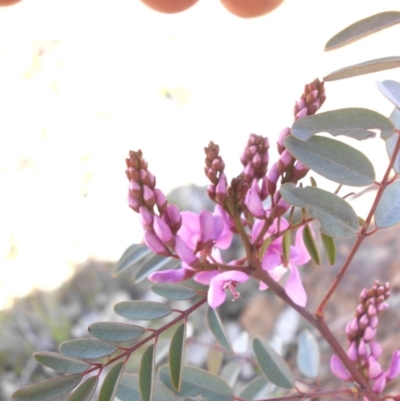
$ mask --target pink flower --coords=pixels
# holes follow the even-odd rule
[[[333,374],[338,378],[342,380],[347,381],[351,380],[351,375],[343,365],[341,360],[335,355],[333,355],[330,362],[330,367]]]
[[[227,289],[233,294],[233,300],[240,298],[240,293],[236,291],[236,286],[238,282],[246,282],[249,277],[246,273],[239,271],[226,271],[221,273],[217,271],[208,271],[206,272],[202,272],[197,274],[194,279],[198,282],[209,286],[208,295],[208,303],[212,308],[216,308],[224,302],[226,298],[225,290]]]

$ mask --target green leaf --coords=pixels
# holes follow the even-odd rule
[[[376,83],[378,87],[382,94],[398,108],[400,108],[400,83],[396,81],[392,80],[386,80],[382,82],[378,81]]]
[[[189,287],[181,284],[169,283],[159,283],[151,285],[151,290],[157,294],[165,298],[173,300],[184,300],[189,299],[197,295],[196,291]]]
[[[55,378],[31,385],[15,391],[12,395],[12,401],[52,401],[67,394],[79,384],[83,376],[79,374],[72,374]]]
[[[69,401],[90,401],[96,389],[99,380],[98,376],[92,376],[82,383],[79,386],[73,393],[68,400]]]
[[[300,188],[296,188],[293,183],[287,183],[280,187],[281,196],[291,205],[308,209],[311,216],[317,219],[321,222],[321,232],[334,238],[347,238],[355,235],[358,229],[358,219],[356,214],[350,205],[343,199],[327,191],[317,188],[312,187]]]
[[[120,384],[117,391],[117,397],[122,401],[140,401],[139,381],[137,375],[128,374],[124,374],[121,379]],[[178,398],[167,388],[161,383],[155,382],[154,384],[153,401],[178,401]]]
[[[124,301],[116,304],[114,307],[115,312],[119,315],[126,318],[133,320],[151,320],[160,318],[168,315],[172,313],[172,309],[168,306],[157,302],[149,301],[134,300],[132,301]]]
[[[380,130],[382,139],[387,140],[394,132],[394,127],[391,121],[386,117],[374,111],[363,108],[346,108],[325,112],[305,117],[295,121],[291,129],[291,134],[296,138],[302,141],[308,141],[315,133],[326,132],[333,136],[344,135],[359,140],[363,140],[375,137],[375,133],[371,130]]]
[[[270,245],[271,244],[273,239],[272,236],[270,236],[266,238],[262,244],[259,251],[259,261],[262,261],[263,258]]]
[[[99,396],[98,401],[110,401],[114,400],[123,371],[125,366],[125,362],[118,362],[113,366],[107,374],[103,382],[100,392]]]
[[[96,360],[96,359],[108,356],[114,353],[117,349],[116,347],[110,344],[100,340],[91,338],[80,339],[70,340],[62,343],[59,348],[61,353],[69,356],[75,358],[90,360]]]
[[[148,258],[155,253],[149,249],[146,245],[142,244],[133,244],[127,248],[117,263],[114,270],[114,274],[116,275],[120,274],[128,269],[136,267],[139,263],[143,261],[143,259]]]
[[[335,265],[336,259],[336,246],[334,238],[331,237],[325,234],[321,233],[321,238],[326,256],[331,266]]]
[[[322,79],[327,82],[354,77],[371,73],[400,67],[400,57],[396,56],[387,57],[370,60],[360,63],[348,66],[335,71],[329,74]]]
[[[197,368],[185,366],[183,372],[181,387],[180,391],[176,392],[179,397],[189,397],[193,398],[199,396],[208,401],[233,401],[234,397],[232,390],[227,384],[226,382],[219,377],[204,370]],[[172,390],[174,390],[169,373],[169,367],[165,365],[160,368],[159,373],[160,379],[166,386]]]
[[[206,364],[207,371],[214,374],[218,375],[219,374],[224,356],[222,349],[217,349],[209,348],[207,353]]]
[[[186,324],[181,324],[175,331],[171,339],[169,351],[169,363],[171,379],[173,385],[176,390],[180,392],[181,381],[184,361],[186,340]]]
[[[235,385],[241,369],[241,364],[237,361],[234,361],[227,363],[223,368],[220,375],[222,379],[226,381],[228,385],[232,387]]]
[[[400,181],[397,180],[385,188],[374,215],[375,219],[375,223],[377,227],[381,229],[389,227],[399,223],[400,221]]]
[[[268,387],[270,387],[270,383],[262,376],[257,377],[245,386],[240,393],[239,396],[241,399],[250,400],[254,400],[259,399],[266,398],[268,391]]]
[[[392,156],[399,136],[398,134],[391,136],[386,142],[386,149],[390,160]],[[397,129],[400,129],[400,110],[396,108],[395,108],[392,112],[389,118],[394,124]],[[400,174],[400,152],[397,156],[393,166],[393,168],[397,174]]]
[[[220,345],[227,351],[232,353],[233,352],[231,344],[229,339],[224,329],[223,325],[216,309],[208,307],[207,314],[207,322],[210,329],[212,333]]]
[[[91,367],[91,364],[80,360],[71,358],[67,356],[54,352],[38,352],[33,354],[36,361],[41,364],[56,371],[69,374],[77,373],[81,373],[85,371]]]
[[[141,336],[146,330],[142,327],[134,325],[124,323],[112,322],[98,322],[89,326],[88,330],[93,336],[103,340],[117,343],[122,342],[130,341],[135,339]]]
[[[303,330],[299,337],[297,359],[297,364],[301,372],[306,376],[312,378],[316,378],[318,375],[318,371],[320,363],[320,353],[318,344],[314,336],[307,330]]]
[[[358,40],[364,37],[394,25],[400,22],[400,12],[394,11],[388,11],[379,13],[356,22],[347,27],[332,37],[325,46],[325,51],[336,49]]]
[[[311,137],[307,142],[301,141],[290,135],[284,141],[285,146],[292,155],[308,167],[324,177],[340,184],[359,187],[373,184],[375,180],[375,172],[372,164],[364,154],[348,145],[333,139],[324,137],[316,136]]]
[[[262,341],[261,337],[255,337],[252,342],[253,352],[257,362],[261,370],[268,379],[274,384],[280,387],[288,389],[293,388],[294,384],[294,379],[289,367],[280,355],[268,344]]]
[[[136,272],[133,277],[135,284],[139,283],[146,279],[152,272],[164,269],[175,269],[181,265],[181,260],[169,257],[165,257],[154,254],[150,258],[146,258],[137,268]]]
[[[148,347],[147,347],[142,357],[139,370],[139,384],[141,401],[152,401],[153,387],[154,389],[155,372],[154,368],[155,362],[155,353],[154,344],[152,344]]]
[[[283,252],[282,255],[284,263],[288,263],[290,259],[290,255],[291,235],[291,231],[289,230],[287,230],[284,234],[283,236],[282,247]]]
[[[304,227],[303,234],[303,240],[307,250],[313,261],[315,263],[318,265],[321,265],[321,260],[319,250],[313,234],[311,229],[307,223]]]

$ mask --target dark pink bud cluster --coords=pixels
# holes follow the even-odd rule
[[[370,289],[364,289],[360,295],[360,303],[357,307],[355,317],[346,325],[346,332],[348,343],[348,356],[356,365],[358,369],[371,384],[373,391],[378,394],[383,391],[388,381],[394,379],[400,372],[400,351],[396,350],[393,354],[391,364],[387,371],[383,370],[378,360],[382,352],[381,346],[375,339],[379,321],[378,314],[389,307],[386,301],[390,294],[390,287],[389,283],[381,284],[377,280]],[[351,381],[352,378],[350,374],[345,368],[337,356],[333,356],[331,362],[331,369],[334,374],[342,380]]]
[[[206,156],[205,161],[205,166],[204,170],[206,175],[209,179],[211,183],[208,188],[208,194],[211,199],[219,204],[223,205],[227,197],[227,190],[228,186],[226,177],[224,173],[225,164],[222,158],[219,154],[219,146],[215,144],[211,141],[208,146],[204,148]]]
[[[324,82],[319,80],[320,79],[316,79],[309,84],[305,85],[304,92],[300,100],[295,104],[294,111],[294,115],[296,120],[301,118],[315,114],[317,110],[321,107],[324,102],[326,98],[324,86]]]
[[[268,166],[269,158],[268,149],[269,151],[269,143],[268,138],[254,134],[250,134],[249,139],[241,157],[241,161],[244,167],[243,173],[246,181],[251,185],[254,179],[258,180],[264,178],[266,174]]]

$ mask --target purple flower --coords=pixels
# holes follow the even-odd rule
[[[227,289],[233,294],[233,300],[240,298],[240,293],[236,291],[236,286],[238,282],[246,282],[249,277],[246,273],[239,271],[226,271],[221,273],[215,270],[213,271],[202,272],[197,274],[194,279],[198,282],[209,286],[208,295],[208,303],[212,308],[216,308],[224,302],[226,298],[225,290]]]

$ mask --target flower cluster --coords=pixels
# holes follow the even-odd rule
[[[269,168],[269,140],[261,135],[251,134],[240,159],[243,166],[242,172],[229,183],[225,174],[225,164],[220,154],[219,146],[212,142],[204,149],[206,157],[204,171],[210,182],[208,189],[209,196],[216,204],[214,211],[203,210],[198,214],[191,212],[182,212],[174,205],[168,203],[165,196],[156,186],[155,178],[150,172],[141,152],[130,152],[130,157],[126,160],[129,183],[129,206],[139,213],[144,230],[144,241],[149,248],[159,255],[179,258],[182,262],[180,269],[159,271],[151,274],[148,279],[155,282],[178,282],[192,277],[197,281],[209,286],[208,297],[209,304],[213,307],[218,307],[225,299],[225,290],[229,289],[235,299],[240,295],[236,290],[236,284],[247,281],[252,272],[258,269],[263,270],[277,282],[285,273],[289,273],[285,286],[286,293],[296,303],[304,307],[306,300],[306,294],[302,284],[297,266],[307,263],[310,258],[302,238],[302,229],[298,230],[294,244],[285,255],[283,247],[283,235],[291,231],[291,226],[282,216],[290,208],[277,191],[278,183],[292,182],[297,183],[309,170],[293,157],[284,147],[283,140],[290,132],[290,128],[285,128],[278,139],[279,160]],[[295,105],[294,118],[298,119],[315,113],[325,100],[325,94],[322,81],[316,80],[307,86],[301,98]],[[239,234],[246,250],[246,258],[225,263],[222,259],[220,250],[230,247],[233,234]],[[260,283],[260,290],[268,288],[264,283]]]
[[[393,352],[390,366],[387,370],[383,370],[378,360],[382,352],[380,344],[375,340],[378,324],[378,314],[389,306],[386,301],[390,294],[390,287],[389,283],[381,284],[377,280],[370,289],[363,289],[360,295],[360,303],[357,307],[355,317],[346,325],[346,334],[348,342],[348,358],[355,363],[357,368],[371,384],[372,388],[375,393],[380,394],[384,389],[387,383],[395,378],[400,372],[400,349]],[[340,359],[335,354],[331,360],[331,370],[334,375],[344,381],[352,381],[352,376],[343,365]]]

